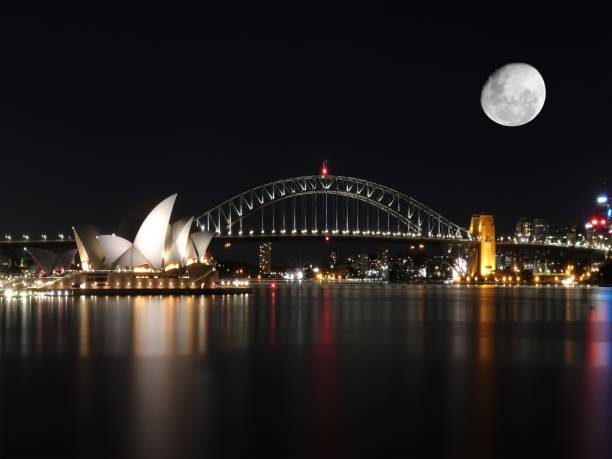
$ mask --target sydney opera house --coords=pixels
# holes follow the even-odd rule
[[[81,269],[65,274],[45,287],[49,289],[109,289],[113,290],[138,289],[154,290],[163,289],[184,289],[205,288],[213,285],[216,278],[215,268],[205,254],[214,234],[204,231],[191,232],[193,217],[180,219],[170,224],[170,219],[177,195],[175,194],[165,199],[151,210],[140,226],[133,241],[113,234],[101,234],[97,228],[92,226],[82,226],[73,228]],[[71,254],[65,254],[56,258],[35,252],[31,255],[48,270],[56,267],[55,263],[67,260]]]

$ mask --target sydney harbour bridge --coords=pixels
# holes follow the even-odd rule
[[[240,193],[206,211],[193,220],[200,229],[213,232],[216,238],[229,240],[293,238],[309,239],[322,237],[347,239],[352,238],[383,240],[417,240],[444,243],[448,247],[475,247],[481,238],[417,200],[401,192],[368,180],[350,177],[323,174],[304,176],[274,181]],[[547,249],[551,250],[604,252],[609,249],[604,245],[554,242],[522,242],[507,240],[497,242],[498,249],[517,248],[524,251]]]
[[[466,258],[471,259],[470,272],[483,274],[495,269],[496,253],[511,252],[520,259],[553,256],[569,259],[589,258],[595,260],[602,258],[606,250],[605,246],[570,244],[558,242],[520,243],[516,241],[496,241],[493,216],[487,214],[488,230],[481,234],[482,224],[474,226],[474,220],[483,222],[485,217],[473,216],[470,230],[450,220],[431,208],[404,193],[371,181],[352,177],[327,175],[325,168],[322,174],[277,180],[242,192],[211,208],[194,219],[195,224],[200,229],[214,233],[215,238],[229,241],[293,239],[352,239],[388,241],[415,241],[424,242],[455,259]]]
[[[472,239],[468,230],[452,222],[426,205],[398,191],[367,180],[342,176],[312,175],[274,181],[243,192],[219,204],[195,218],[195,223],[199,228],[215,233],[216,237],[229,238],[264,237],[307,237],[320,236],[373,238],[400,238],[468,241]]]

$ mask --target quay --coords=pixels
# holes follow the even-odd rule
[[[78,288],[56,289],[34,289],[14,290],[8,289],[3,292],[0,291],[0,296],[7,298],[17,297],[38,296],[60,297],[71,296],[180,296],[185,296],[202,295],[206,296],[217,295],[231,295],[250,294],[254,291],[251,286],[223,286],[219,287],[185,288]]]

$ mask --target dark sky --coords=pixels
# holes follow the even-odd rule
[[[333,173],[370,179],[411,195],[459,224],[467,226],[471,212],[493,211],[502,230],[509,230],[520,215],[538,216],[555,222],[581,221],[612,170],[609,28],[573,14],[539,17],[516,11],[505,15],[492,11],[441,14],[411,10],[313,11],[305,10],[180,11],[62,12],[0,19],[0,144],[2,196],[1,232],[55,232],[80,223],[94,223],[113,230],[131,210],[153,205],[169,194],[179,192],[176,215],[198,214],[236,193],[274,179],[316,173],[322,160],[327,158]],[[541,114],[527,126],[509,129],[490,122],[480,107],[480,90],[490,73],[505,63],[528,62],[541,72],[547,84],[547,101]]]

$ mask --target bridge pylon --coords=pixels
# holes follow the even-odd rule
[[[470,234],[478,239],[479,243],[470,249],[469,260],[469,274],[472,276],[487,276],[496,269],[496,246],[494,218],[492,214],[476,214],[471,217],[470,228]]]

